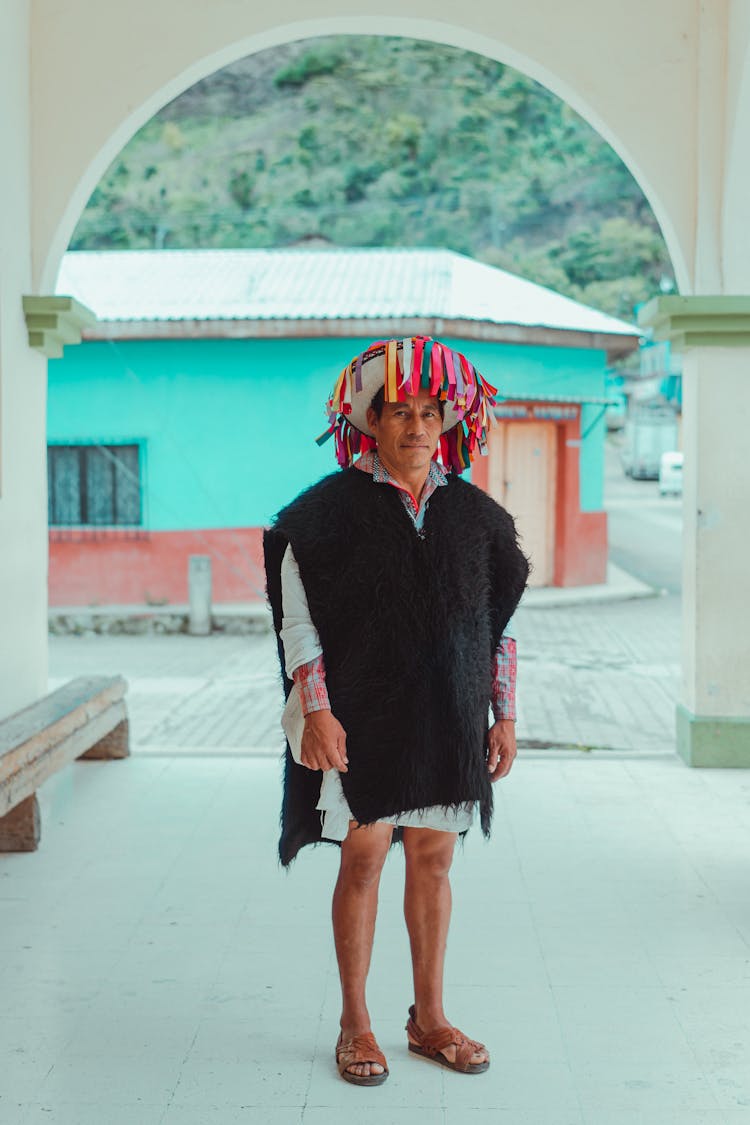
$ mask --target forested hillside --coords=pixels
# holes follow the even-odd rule
[[[205,79],[167,106],[132,139],[102,178],[75,230],[71,248],[272,247],[319,236],[338,246],[444,246],[515,272],[615,314],[630,318],[634,305],[671,284],[672,269],[660,231],[642,192],[617,156],[579,116],[541,86],[501,63],[452,48],[402,39],[365,37],[332,37],[282,46],[245,59]]]

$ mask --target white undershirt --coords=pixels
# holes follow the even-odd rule
[[[306,593],[300,576],[298,564],[290,545],[286,547],[281,566],[282,601],[282,619],[281,636],[285,657],[286,674],[291,681],[295,669],[321,655],[322,649],[318,633],[311,619]]]

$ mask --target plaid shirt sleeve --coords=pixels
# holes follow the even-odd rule
[[[491,705],[495,720],[506,719],[516,721],[516,703],[515,699],[517,666],[517,652],[515,639],[504,635],[501,639],[495,656],[493,676]]]
[[[495,656],[493,675],[491,706],[495,719],[516,720],[515,694],[517,667],[517,652],[515,639],[505,636],[501,640]],[[313,711],[331,709],[325,679],[325,668],[324,659],[321,655],[316,658],[299,666],[293,673],[293,680],[300,690],[302,710],[305,716]]]
[[[299,687],[303,715],[307,715],[314,711],[330,709],[330,703],[326,685],[324,659],[322,654],[316,658],[297,667],[293,673],[294,683]]]

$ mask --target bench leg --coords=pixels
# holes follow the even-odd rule
[[[110,759],[123,758],[129,756],[129,723],[127,717],[115,727],[97,743],[79,756],[78,760],[91,759]]]
[[[37,798],[35,793],[28,796],[15,807],[0,818],[0,852],[24,852],[37,850],[40,838],[40,816]]]

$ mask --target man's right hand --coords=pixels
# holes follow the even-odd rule
[[[335,768],[342,772],[348,772],[348,761],[346,753],[346,734],[343,727],[334,716],[330,709],[311,711],[306,717],[301,743],[301,763],[309,769],[326,771]]]

